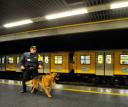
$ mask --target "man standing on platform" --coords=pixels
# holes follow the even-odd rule
[[[26,81],[31,80],[29,79],[33,79],[33,78],[38,76],[38,69],[41,69],[42,67],[42,62],[41,57],[37,52],[37,47],[35,46],[31,46],[30,48],[30,52],[25,52],[21,57],[20,63],[20,67],[23,72],[23,78],[22,82],[23,88],[21,92],[21,93],[25,93],[26,91]]]

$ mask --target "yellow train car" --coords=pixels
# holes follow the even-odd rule
[[[38,70],[40,74],[41,73],[46,73],[55,72],[61,74],[60,77],[64,78],[67,80],[69,80],[66,78],[71,78],[75,81],[81,79],[85,81],[97,82],[103,82],[113,84],[118,82],[120,85],[120,82],[125,83],[127,84],[128,83],[123,81],[128,81],[128,77],[127,79],[128,73],[128,50],[87,50],[85,51],[65,52],[59,52],[39,53],[43,62],[43,68]],[[0,71],[12,71],[21,72],[20,68],[19,68],[20,54],[9,54],[11,55],[6,55],[0,56]]]
[[[72,69],[70,64],[69,61],[70,63],[69,58],[69,52],[58,52],[54,53],[51,53],[51,72],[64,73],[69,73],[71,70]]]
[[[93,74],[99,76],[113,76],[114,74],[114,53],[116,52],[108,50],[106,51],[78,51],[74,53],[75,60],[74,69],[75,73],[84,74]]]
[[[43,63],[43,68],[39,70],[39,73],[47,73],[51,72],[66,73],[70,73],[71,70],[74,70],[74,73],[77,74],[92,74],[102,76],[102,75],[105,76],[124,75],[128,75],[128,50],[107,50],[103,51],[75,51],[72,56],[70,56],[70,52],[63,52],[45,53],[39,53],[41,56]],[[0,56],[0,70],[3,71],[12,71],[21,72],[19,66],[18,66],[20,59],[21,54],[12,54],[8,55]]]

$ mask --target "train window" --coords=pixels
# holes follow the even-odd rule
[[[81,56],[81,60],[80,58],[81,61],[81,64],[90,64],[90,56]]]
[[[2,57],[2,64],[6,63],[5,62],[5,57]]]
[[[19,57],[17,57],[17,65],[19,62]]]
[[[103,64],[103,55],[98,55],[98,64]]]
[[[120,55],[120,64],[128,64],[128,55]]]
[[[54,58],[55,64],[62,64],[62,59],[63,61],[62,56],[55,56],[55,60]]]
[[[0,64],[2,64],[2,60],[0,56]]]
[[[11,57],[8,57],[8,64],[12,64],[13,62],[13,57],[9,56]]]
[[[110,55],[106,55],[106,64],[111,64],[112,62],[112,56]]]
[[[49,62],[49,57],[47,56],[45,56],[45,60],[44,58],[46,64],[50,63]]]

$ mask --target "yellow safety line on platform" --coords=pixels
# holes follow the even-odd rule
[[[15,84],[17,83],[13,84],[12,84],[0,82],[0,84],[12,85],[21,86],[20,84]]]
[[[128,94],[121,94],[117,93],[105,92],[100,92],[94,91],[82,90],[74,89],[66,88],[60,89],[54,88],[57,90],[70,91],[75,92],[79,92],[88,93],[101,94],[109,95],[120,96],[128,96]],[[11,85],[22,86],[19,84],[12,84],[4,83],[0,82],[0,84],[4,84]],[[29,86],[30,86],[30,85],[29,84]]]
[[[102,92],[92,91],[84,90],[72,89],[64,88],[66,89],[58,89],[61,90],[69,91],[78,92],[89,93],[102,94],[110,95],[123,96],[128,96],[128,94],[122,94],[109,92]]]

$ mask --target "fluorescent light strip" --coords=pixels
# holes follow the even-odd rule
[[[128,1],[126,1],[122,2],[113,3],[110,5],[110,9],[114,9],[121,8],[128,7]]]
[[[80,9],[69,10],[71,11],[62,12],[58,13],[45,16],[45,19],[49,20],[54,19],[65,17],[77,15],[88,13],[87,9],[85,8],[78,8]]]
[[[27,20],[23,20],[19,21],[6,24],[2,25],[6,28],[15,27],[15,26],[19,26],[31,23],[32,23],[34,22],[30,19],[25,19]]]

